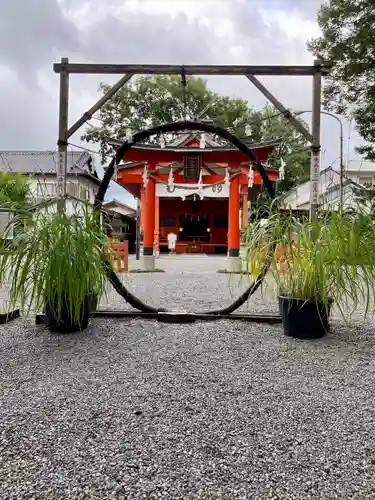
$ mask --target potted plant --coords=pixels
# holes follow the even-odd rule
[[[305,219],[299,219],[290,212],[286,213],[270,213],[266,224],[255,223],[247,240],[247,272],[255,278],[265,266],[269,266],[269,274],[277,286],[279,306],[285,334],[297,338],[318,338],[324,336],[329,330],[329,317],[332,305],[335,305],[343,317],[347,319],[358,304],[365,304],[364,315],[368,312],[374,291],[375,275],[375,254],[372,259],[365,258],[366,252],[374,253],[375,243],[375,227],[369,214],[337,212],[337,213],[321,213],[318,222],[314,224]]]
[[[67,333],[83,330],[87,327],[90,313],[95,310],[98,299],[106,291],[106,273],[103,256],[107,250],[107,239],[103,233],[99,217],[84,203],[74,209],[72,214],[64,210],[56,213],[43,209],[34,213],[25,231],[16,235],[4,250],[0,267],[0,278],[5,275],[10,286],[10,295],[12,304],[19,304],[23,310],[44,310],[47,326],[52,332]]]

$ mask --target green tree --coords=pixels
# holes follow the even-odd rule
[[[16,231],[21,230],[24,222],[27,218],[26,211],[29,207],[29,200],[30,190],[28,181],[22,174],[5,171],[0,171],[0,212],[9,211],[5,216],[0,218],[0,254],[3,250],[4,241],[3,238],[3,231],[5,231],[7,226],[13,215],[8,213],[14,211],[21,215],[18,220],[17,224],[12,224],[16,229]]]
[[[307,181],[310,176],[311,155],[309,145],[305,139],[300,133],[296,131],[295,127],[280,114],[275,112],[275,108],[267,104],[261,111],[254,112],[252,118],[252,123],[255,125],[253,131],[252,140],[256,142],[279,140],[280,144],[279,148],[270,156],[269,161],[270,166],[279,169],[283,160],[285,163],[285,178],[279,181],[277,188],[277,193],[280,194],[285,192],[300,183]],[[301,120],[298,120],[307,128],[307,124]]]
[[[208,89],[205,79],[192,77],[187,78],[185,95],[179,76],[154,76],[136,79],[133,84],[124,87],[98,112],[99,125],[90,125],[81,139],[93,143],[99,143],[102,160],[107,160],[109,149],[107,143],[108,138],[124,140],[129,133],[160,124],[184,119],[185,115],[192,119],[196,118],[212,120],[214,124],[226,128],[249,143],[276,140],[282,143],[270,160],[270,164],[276,168],[280,168],[280,155],[282,155],[286,165],[285,180],[279,183],[279,192],[283,192],[302,180],[303,181],[310,167],[309,153],[306,142],[290,123],[270,106],[266,106],[263,110],[257,111],[251,108],[246,100],[220,95]],[[111,87],[103,82],[98,90],[104,94]]]
[[[375,213],[375,189],[371,187],[366,189],[355,186],[351,189],[353,190],[354,199],[359,205],[368,209],[373,213]]]
[[[353,117],[356,122],[358,131],[365,143],[357,151],[369,159],[375,159],[375,38],[374,34],[375,20],[375,7],[374,0],[331,0],[322,5],[318,13],[318,23],[323,35],[308,42],[308,48],[315,56],[333,62],[333,67],[329,75],[325,79],[324,102],[328,109]]]
[[[30,190],[28,181],[22,174],[6,171],[0,171],[0,209],[24,209],[28,206]]]

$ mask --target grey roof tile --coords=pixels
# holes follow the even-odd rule
[[[0,170],[4,170],[27,174],[50,173],[56,173],[56,168],[58,160],[58,152],[54,151],[0,151]],[[91,155],[87,152],[75,151],[69,151],[67,155],[67,172],[73,174],[88,174],[83,167],[84,167]]]

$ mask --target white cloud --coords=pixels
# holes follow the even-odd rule
[[[228,10],[233,2],[230,0],[205,0],[201,1],[181,0],[127,0],[123,6],[123,10],[136,13],[142,13],[148,15],[158,15],[163,14],[174,17],[178,16],[181,13],[185,14],[190,21],[205,18],[210,18],[224,16],[228,14]]]
[[[58,76],[52,72],[52,64],[62,56],[68,56],[72,62],[100,62],[194,64],[311,64],[313,58],[306,50],[305,41],[318,33],[314,15],[321,0],[266,0],[120,0],[35,0],[28,2],[21,0],[5,0],[0,21],[0,90],[5,97],[0,102],[0,149],[55,149],[57,134],[58,95]],[[288,108],[311,109],[311,79],[303,77],[261,78],[261,80]],[[102,79],[112,84],[117,78],[113,76],[72,75],[70,89],[70,123],[74,122],[98,99],[97,88]],[[209,79],[209,86],[214,90],[228,95],[246,98],[250,104],[260,108],[266,103],[265,98],[243,77],[217,77]],[[338,131],[331,119],[325,117],[322,122],[322,140],[328,163],[338,157]],[[80,131],[71,140],[79,144]],[[17,30],[17,37],[11,36]]]

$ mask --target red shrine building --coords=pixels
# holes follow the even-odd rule
[[[124,161],[118,165],[114,180],[140,201],[140,223],[143,234],[143,252],[142,263],[144,269],[153,269],[155,264],[154,252],[169,252],[168,234],[176,235],[175,253],[184,253],[226,254],[228,258],[228,270],[237,270],[239,265],[240,229],[247,226],[248,201],[256,198],[262,187],[262,180],[249,160],[242,152],[230,145],[221,145],[215,142],[212,136],[206,133],[185,132],[166,145],[161,138],[160,145],[142,144],[136,145],[125,154]],[[274,142],[250,146],[258,160],[265,163],[278,144]],[[272,182],[278,181],[278,171],[267,167],[268,176]],[[113,140],[110,143],[116,150],[122,142]]]

